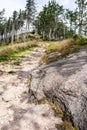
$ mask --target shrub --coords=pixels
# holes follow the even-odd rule
[[[81,36],[75,35],[73,38],[76,44],[79,45],[87,45],[87,38]]]
[[[64,57],[68,55],[69,54],[74,53],[72,52],[77,52],[79,49],[79,45],[76,45],[73,39],[67,39],[69,40],[64,40],[60,42],[55,42],[49,43],[51,44],[46,47],[46,51],[44,55],[43,55],[41,60],[40,65],[45,64],[47,64],[51,62],[56,61],[62,57]],[[62,55],[58,56],[57,55],[55,56],[54,54],[53,58],[52,56],[50,61],[49,59],[50,53],[55,53],[53,52],[58,52]]]
[[[73,39],[75,40],[79,38],[79,35],[75,34],[74,36],[73,34]]]
[[[49,45],[48,46],[46,50],[46,52],[47,54],[58,51],[59,52],[61,52],[65,49],[71,46],[73,43],[74,42],[73,39],[67,39],[69,40],[64,40],[60,42],[55,42]]]

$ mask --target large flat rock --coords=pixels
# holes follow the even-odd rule
[[[40,67],[32,72],[32,80],[31,85],[29,90],[30,100],[35,99],[39,100],[45,97],[47,97],[53,100],[54,101],[58,102],[58,103],[65,113],[65,117],[70,119],[70,122],[71,120],[73,124],[78,125],[80,130],[87,130],[87,47],[86,47],[82,49],[77,53],[69,55],[68,57],[57,62],[51,63],[51,64]]]

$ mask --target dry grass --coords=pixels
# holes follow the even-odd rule
[[[18,44],[19,43],[7,45],[5,46],[1,46],[0,48],[0,52],[6,49],[11,49],[15,51],[21,48],[25,48],[29,46],[36,45],[36,43],[34,42],[30,43],[32,42],[28,42],[24,43],[20,43]]]
[[[49,44],[48,45],[47,47],[46,45],[46,50],[43,56],[42,57],[40,65],[44,64],[48,64],[49,63],[48,58],[50,53],[57,52],[61,53],[61,58],[67,56],[69,54],[74,53],[72,52],[76,52],[80,49],[79,48],[76,44],[75,46],[75,43],[73,39],[66,39],[68,40],[64,40],[59,42],[52,42]],[[58,57],[53,57],[53,60],[51,61],[55,61],[58,60]]]
[[[47,54],[57,51],[59,51],[60,52],[68,47],[70,47],[73,43],[74,41],[71,39],[67,39],[69,40],[65,40],[58,42],[54,42],[53,44],[53,42],[49,45],[47,46],[46,51]]]
[[[66,121],[64,121],[62,125],[61,130],[78,130],[78,128],[77,127],[73,127],[71,123],[72,122]]]
[[[35,42],[29,43],[31,42],[26,42],[28,43],[22,43],[18,44],[17,42],[17,44],[2,46],[0,48],[0,61],[5,61],[10,59],[15,58],[15,57],[17,54],[27,50],[33,49],[32,48],[37,46],[37,43]]]

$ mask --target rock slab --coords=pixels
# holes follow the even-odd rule
[[[68,57],[57,62],[52,63],[48,65],[45,65],[37,69],[32,72],[32,80],[29,92],[30,97],[34,97],[31,99],[35,99],[39,100],[45,97],[47,97],[54,101],[58,102],[58,103],[62,109],[65,113],[65,117],[69,119],[72,123],[74,125],[78,125],[79,129],[80,130],[87,130],[87,48],[83,48],[85,49],[82,49],[77,53],[70,55]]]

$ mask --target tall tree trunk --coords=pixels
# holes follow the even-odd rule
[[[56,28],[54,28],[52,34],[52,39],[55,40],[55,34]]]
[[[66,32],[66,28],[64,24],[64,38],[65,40]]]
[[[0,44],[1,42],[1,32],[0,34]]]
[[[11,38],[11,42],[13,45],[14,39],[14,24],[13,22],[12,29]]]
[[[52,35],[52,29],[50,27],[49,34],[49,40],[53,39],[52,38],[51,33]]]
[[[7,43],[7,31],[5,27],[4,34],[4,42]]]
[[[44,40],[45,38],[45,31],[42,31],[42,34]]]

